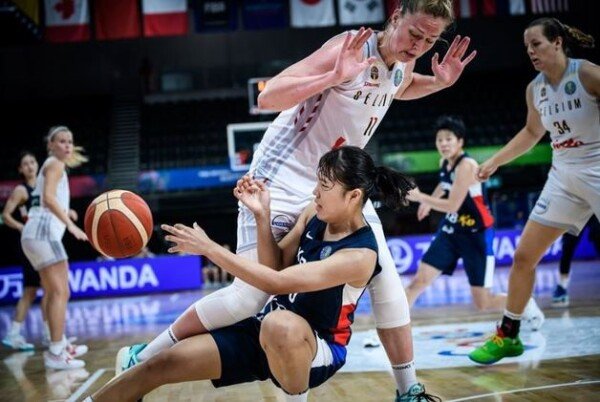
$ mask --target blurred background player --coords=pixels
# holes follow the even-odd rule
[[[539,73],[526,89],[526,98],[528,113],[525,127],[504,147],[479,167],[478,178],[485,181],[501,166],[530,150],[549,130],[553,152],[552,166],[547,180],[524,229],[516,250],[510,273],[507,305],[502,322],[493,336],[482,346],[474,350],[468,357],[479,363],[491,364],[505,357],[522,355],[524,349],[518,333],[524,308],[532,294],[535,277],[535,268],[548,248],[566,231],[578,235],[592,214],[600,217],[600,110],[599,106],[600,88],[600,67],[586,60],[569,58],[571,46],[594,47],[594,38],[553,18],[541,18],[531,22],[524,32],[524,41],[527,53],[534,67]]]
[[[80,153],[81,149],[73,146],[73,134],[66,126],[51,127],[46,138],[48,157],[40,168],[35,187],[31,195],[32,201],[28,219],[22,231],[21,242],[24,253],[34,268],[39,272],[44,293],[51,341],[48,352],[44,352],[44,360],[46,367],[56,369],[80,368],[86,365],[82,360],[73,359],[87,352],[87,347],[83,345],[74,345],[68,342],[65,336],[65,321],[67,304],[70,294],[68,278],[68,257],[61,241],[66,228],[77,240],[87,241],[86,235],[73,221],[69,214],[70,193],[66,168],[78,166],[88,160]]]
[[[568,287],[570,278],[571,263],[577,247],[583,235],[584,230],[588,228],[588,238],[593,245],[598,256],[600,256],[600,222],[596,216],[592,216],[582,231],[578,235],[574,235],[567,232],[562,235],[562,253],[559,266],[559,281],[553,293],[552,302],[552,307],[567,307],[569,303]]]
[[[468,278],[475,307],[480,310],[503,310],[506,305],[506,294],[491,294],[494,276],[495,260],[493,249],[494,229],[494,219],[491,214],[485,186],[476,179],[478,163],[464,151],[466,128],[462,119],[452,116],[441,116],[435,124],[436,146],[441,156],[440,163],[440,182],[431,195],[421,193],[418,188],[411,191],[407,199],[420,203],[418,210],[418,219],[422,220],[430,213],[431,209],[447,213],[440,224],[434,240],[420,262],[416,276],[406,290],[408,300],[411,307],[422,292],[442,274],[452,275],[457,265],[458,260],[462,258],[465,270]],[[525,313],[526,317],[531,317],[543,315],[532,298]]]
[[[22,233],[32,202],[32,192],[34,188],[39,166],[35,155],[28,151],[24,151],[20,154],[18,171],[23,177],[23,183],[15,187],[5,205],[2,213],[2,217],[7,226]],[[4,345],[16,350],[32,350],[34,345],[27,342],[21,333],[23,323],[40,287],[40,276],[33,268],[27,258],[23,255],[21,262],[23,269],[23,280],[22,295],[17,304],[13,320],[6,336],[2,341]],[[44,323],[46,323],[45,304],[46,299],[42,298],[41,310]],[[13,217],[15,210],[19,211],[21,222]],[[20,244],[17,249],[21,250]]]

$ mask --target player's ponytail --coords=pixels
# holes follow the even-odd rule
[[[567,56],[571,56],[571,46],[575,46],[583,48],[594,48],[595,44],[594,38],[590,35],[583,32],[579,29],[562,23],[556,18],[551,18],[545,17],[534,20],[528,25],[528,29],[535,26],[542,26],[542,33],[551,42],[560,37],[562,38],[562,48]]]
[[[406,198],[409,191],[416,187],[415,183],[413,179],[399,172],[387,167],[380,166],[375,169],[375,173],[374,180],[376,184],[376,187],[382,195],[384,203],[389,207],[393,209],[398,209],[402,206],[407,206],[409,202]]]
[[[348,191],[359,189],[363,190],[363,206],[369,197],[381,193],[384,203],[391,208],[396,209],[407,204],[406,195],[415,185],[412,179],[392,169],[385,167],[376,167],[373,160],[367,152],[357,147],[351,146],[343,146],[328,152],[321,157],[318,168],[318,176],[333,181],[337,181]]]
[[[69,159],[65,161],[65,165],[70,168],[74,168],[86,163],[89,159],[83,154],[84,148],[80,146],[74,146],[73,151]],[[50,128],[50,129],[46,137],[46,143],[49,145],[53,140],[56,135],[61,132],[69,132],[72,134],[71,130],[65,126],[54,126]]]

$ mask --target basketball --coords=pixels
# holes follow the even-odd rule
[[[139,196],[132,192],[124,190],[112,190],[102,194],[93,200],[85,212],[84,228],[90,242],[97,251],[106,256],[117,258],[130,257],[139,253],[151,237],[153,225],[153,220],[151,212],[146,202]]]

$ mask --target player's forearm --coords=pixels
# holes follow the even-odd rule
[[[336,84],[335,77],[332,71],[314,76],[300,77],[286,76],[276,77],[268,81],[265,88],[260,94],[258,98],[258,107],[261,109],[280,111],[290,108]]]
[[[429,195],[425,194],[421,194],[419,200],[420,202],[429,206],[433,209],[441,212],[450,213],[455,213],[458,209],[460,205],[456,205],[447,199],[443,199]]]
[[[282,253],[272,233],[270,221],[270,211],[261,216],[254,216],[257,224],[257,244],[258,262],[276,270],[282,269]]]
[[[45,207],[49,209],[61,222],[68,226],[73,223],[69,217],[67,211],[63,210],[56,199],[53,195],[44,195],[44,203]]]
[[[260,263],[239,256],[216,244],[207,252],[206,256],[217,265],[234,276],[239,278],[245,282],[269,294],[277,294],[282,284],[280,273]]]
[[[536,136],[525,127],[523,127],[516,136],[491,158],[496,166],[500,166],[504,165],[524,154],[534,147],[539,141],[541,137]]]
[[[20,222],[13,218],[11,214],[7,213],[3,213],[2,216],[4,223],[9,227],[16,230],[21,231],[22,231],[24,225]]]
[[[428,76],[417,74],[413,74],[412,80],[409,86],[403,92],[400,97],[401,100],[409,100],[418,99],[429,95],[444,89],[448,87],[443,84],[438,82],[434,76]]]

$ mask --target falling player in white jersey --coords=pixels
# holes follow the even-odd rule
[[[432,58],[432,77],[413,73],[415,61],[430,50],[453,20],[452,0],[404,0],[391,17],[384,31],[378,32],[363,28],[334,37],[311,55],[289,67],[270,80],[258,99],[260,108],[282,111],[266,132],[252,162],[251,173],[255,178],[263,179],[268,183],[272,202],[271,228],[277,239],[281,239],[293,226],[301,212],[313,198],[312,191],[317,181],[316,168],[320,157],[331,149],[342,145],[365,146],[375,131],[394,99],[410,100],[423,97],[453,85],[457,81],[465,67],[476,56],[475,51],[465,57],[470,39],[456,36],[441,62],[437,53]],[[384,271],[369,288],[378,332],[392,365],[399,392],[399,400],[418,400],[422,387],[416,380],[408,303],[392,257],[386,244],[381,223],[370,200],[365,207],[364,214],[376,235],[379,246],[379,262]],[[267,294],[236,279],[233,284],[202,299],[192,306],[171,326],[148,345],[136,345],[122,350],[119,357],[121,367],[126,368],[171,346],[179,339],[223,327],[248,317],[258,312],[268,298]],[[237,253],[256,261],[256,224],[251,213],[240,204]]]
[[[570,27],[553,18],[542,18],[532,22],[525,31],[524,40],[528,55],[535,69],[541,73],[526,87],[526,98],[528,113],[525,127],[504,147],[480,166],[478,176],[480,180],[487,180],[498,168],[528,151],[549,131],[553,152],[552,165],[545,186],[532,211],[518,244],[510,274],[507,304],[504,316],[496,334],[482,346],[474,350],[468,357],[479,363],[491,364],[505,357],[521,355],[524,349],[518,335],[522,313],[531,295],[535,278],[535,268],[548,248],[565,232],[578,234],[592,215],[600,216],[600,67],[588,61],[569,57],[569,46],[594,47],[594,39],[575,28]]]

